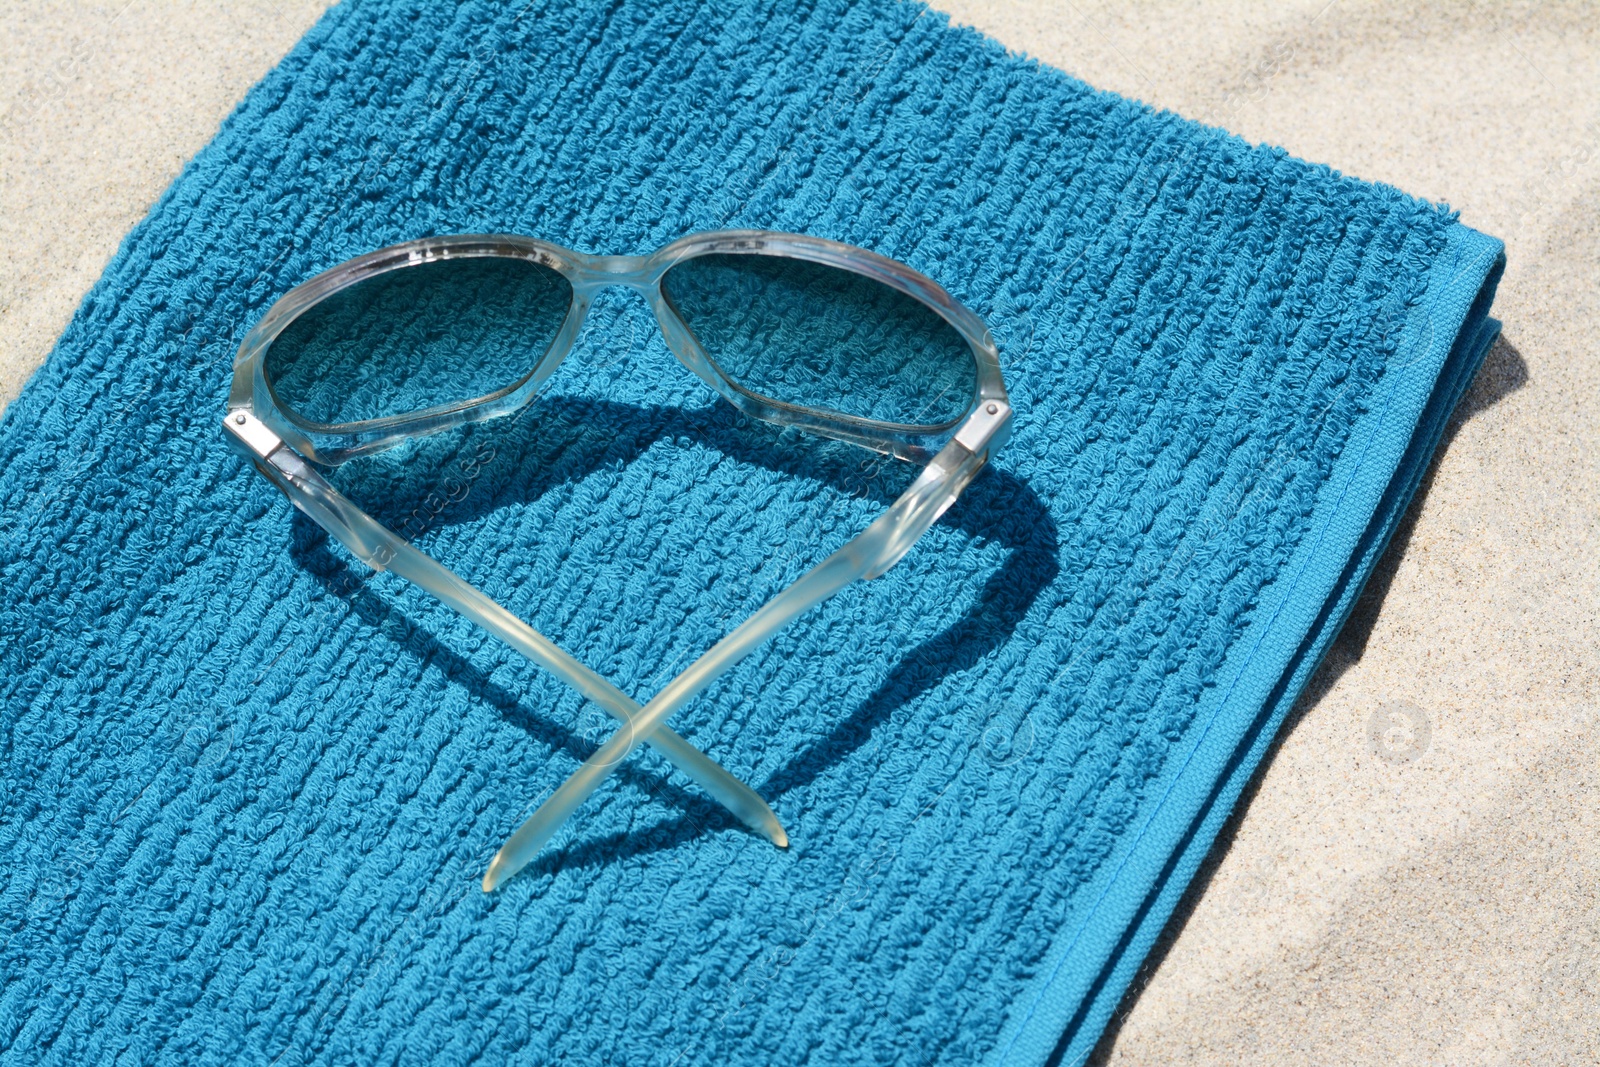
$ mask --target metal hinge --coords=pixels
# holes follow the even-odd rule
[[[1012,409],[1004,400],[988,400],[981,403],[974,413],[956,434],[954,441],[975,455],[981,455],[986,449],[992,437],[1010,415]]]
[[[249,452],[264,460],[284,444],[281,438],[252,414],[241,408],[228,413],[224,420],[225,430]]]

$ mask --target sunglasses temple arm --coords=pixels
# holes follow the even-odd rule
[[[914,484],[881,516],[855,538],[786,588],[685,670],[645,706],[642,713],[611,737],[514,833],[493,859],[483,881],[484,891],[491,891],[532,859],[636,745],[664,726],[666,719],[758,646],[805,612],[861,578],[877,577],[891,568],[954,501],[982,468],[989,449],[974,453],[955,440],[942,449]]]
[[[641,708],[634,700],[464,580],[411,545],[402,542],[388,567],[392,572],[416,584],[578,690],[617,719],[625,732],[632,729]],[[677,734],[659,730],[649,738],[649,744],[746,825],[782,849],[789,844],[786,832],[766,802],[751,788]]]
[[[298,507],[373,569],[387,569],[421,587],[567,683],[630,728],[642,709],[633,699],[476,588],[356,507],[307,463],[273,435],[266,456],[255,450],[270,443],[258,435],[256,441],[242,440],[259,470]],[[787,835],[774,813],[756,792],[671,730],[657,730],[649,743],[747,826],[780,847],[787,847]],[[245,437],[235,432],[237,412],[230,414],[226,424],[237,439]]]

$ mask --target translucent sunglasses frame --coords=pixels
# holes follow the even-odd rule
[[[876,253],[826,239],[765,231],[720,231],[686,236],[647,256],[592,256],[516,235],[463,235],[420,239],[369,253],[323,272],[284,295],[246,335],[237,354],[224,423],[225,438],[294,504],[363,562],[411,581],[552,673],[619,720],[623,726],[518,829],[495,856],[482,882],[489,892],[531,860],[615,767],[640,743],[649,743],[754,831],[785,847],[788,837],[771,809],[756,793],[667,727],[666,719],[763,642],[806,611],[859,579],[877,577],[892,567],[948,508],[1010,435],[1011,412],[994,343],[982,321],[926,276]],[[596,293],[617,284],[644,295],[676,359],[734,406],[761,421],[797,428],[926,465],[910,487],[869,527],[786,588],[671,681],[644,707],[503,607],[355,506],[315,470],[446,429],[511,414],[525,407],[572,349]],[[965,339],[975,363],[975,392],[962,416],[932,427],[891,423],[781,402],[751,390],[725,374],[663,294],[662,276],[682,261],[713,254],[795,258],[848,271],[897,290],[933,310]],[[520,381],[484,396],[400,415],[336,425],[307,421],[279,403],[264,372],[268,347],[292,322],[331,295],[388,272],[452,258],[501,257],[528,260],[559,272],[572,287],[571,305],[549,346]]]

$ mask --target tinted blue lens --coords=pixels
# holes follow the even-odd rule
[[[683,261],[669,270],[663,280],[664,294],[709,355],[728,376],[753,393],[788,404],[896,424],[933,428],[953,422],[969,411],[976,394],[976,361],[966,339],[932,308],[894,288],[850,271],[799,259],[759,254],[710,254]]]
[[[316,423],[336,425],[410,413],[480,398],[519,383],[532,371],[555,337],[571,303],[571,286],[559,272],[534,262],[506,257],[466,257],[445,259],[388,271],[333,294],[298,317],[272,342],[265,356],[265,372],[278,402],[300,418]]]

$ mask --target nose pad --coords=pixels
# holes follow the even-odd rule
[[[606,369],[642,355],[653,341],[660,342],[660,331],[646,301],[639,295],[626,288],[614,287],[596,294],[585,321],[583,329],[575,343],[573,355],[586,366],[597,369]]]

